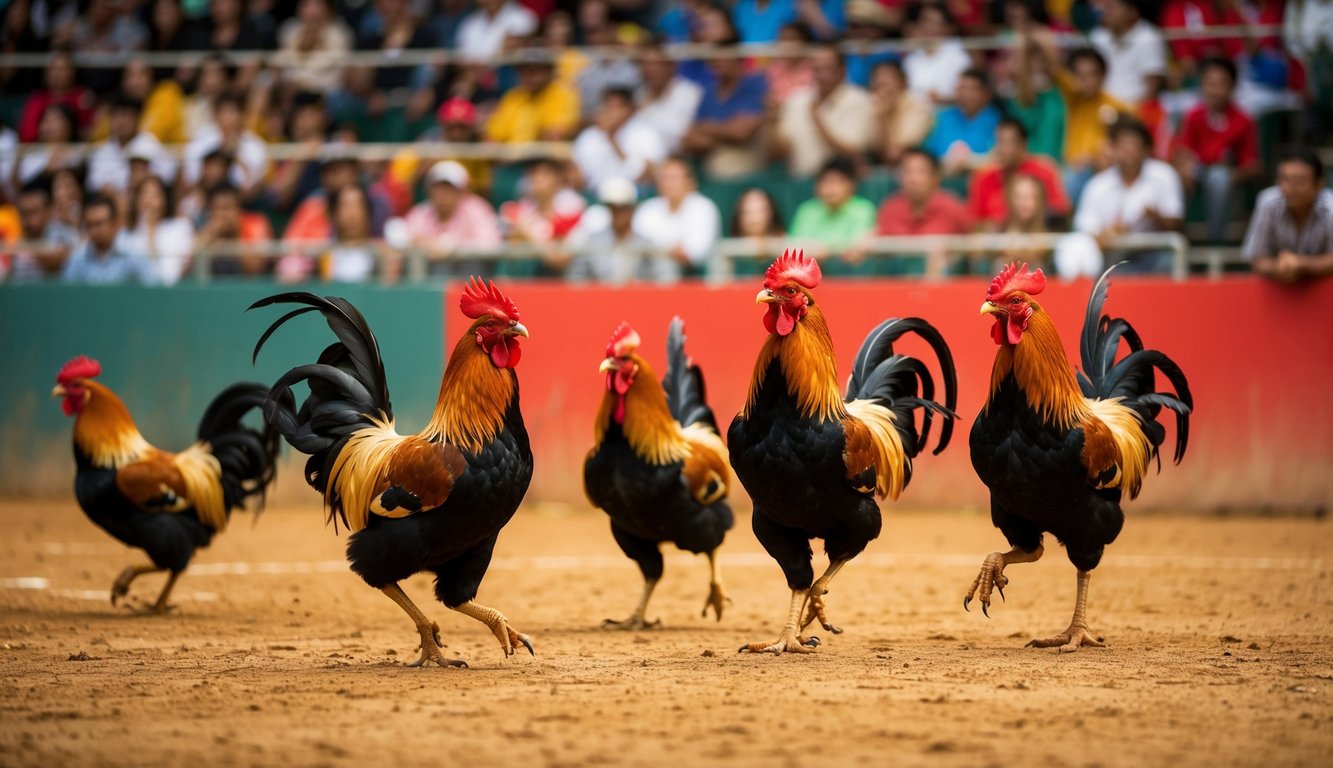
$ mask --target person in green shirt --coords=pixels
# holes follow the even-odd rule
[[[1028,151],[1034,154],[1045,155],[1058,162],[1063,162],[1066,127],[1066,109],[1063,96],[1047,70],[1046,60],[1025,34],[1018,39],[1011,53],[1015,64],[1015,95],[1005,100],[1005,107],[1008,114],[1022,123],[1029,133]]]
[[[870,201],[856,194],[855,170],[851,161],[843,157],[835,157],[823,165],[816,177],[815,197],[802,203],[796,210],[789,235],[793,240],[817,243],[819,248],[813,255],[822,260],[830,253],[842,257],[825,272],[832,274],[848,274],[847,267],[862,264],[865,259],[865,252],[860,246],[861,241],[873,233],[876,220],[876,208]]]

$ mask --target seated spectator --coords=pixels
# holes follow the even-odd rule
[[[762,74],[746,74],[743,60],[728,55],[709,60],[708,67],[715,77],[704,87],[704,93],[693,123],[682,140],[682,147],[687,152],[701,156],[703,172],[710,178],[725,179],[753,173],[765,167],[766,159],[758,137],[764,122],[767,84]]]
[[[283,55],[283,80],[298,89],[330,94],[342,87],[345,55],[352,49],[353,37],[350,30],[333,9],[330,0],[298,0],[296,16],[283,23],[277,33],[278,48]]]
[[[485,135],[488,141],[519,144],[540,141],[563,141],[571,139],[578,128],[579,98],[576,92],[555,79],[553,63],[540,51],[528,50],[530,55],[517,65],[518,83],[501,98],[485,127]]]
[[[135,143],[136,150],[153,158],[150,163],[153,174],[170,183],[174,183],[176,174],[176,161],[163,148],[155,137],[139,129],[141,103],[119,95],[112,100],[110,111],[110,137],[90,154],[88,161],[87,189],[93,193],[119,195],[128,191],[130,178],[130,162],[128,154],[131,142]]]
[[[77,119],[77,128],[80,132],[90,127],[94,114],[95,96],[76,81],[76,71],[71,54],[67,51],[56,51],[50,58],[44,71],[44,88],[34,92],[25,100],[18,128],[19,138],[25,143],[37,140],[40,122],[49,105],[56,104],[65,105],[73,111]]]
[[[84,176],[79,168],[59,168],[49,174],[51,181],[53,213],[53,219],[77,231],[81,227],[84,196]]]
[[[995,133],[1002,116],[996,105],[988,76],[981,70],[972,69],[965,72],[958,80],[955,105],[943,108],[937,115],[934,127],[923,147],[938,159],[946,176],[972,169],[984,163],[995,142]]]
[[[634,118],[633,95],[629,90],[611,89],[602,96],[595,123],[582,131],[573,144],[572,156],[586,189],[595,190],[605,179],[622,178],[641,184],[649,178],[654,166],[667,156],[666,149],[657,133],[648,126]]]
[[[267,194],[272,206],[280,213],[290,213],[311,195],[318,191],[321,165],[315,152],[322,149],[327,141],[330,131],[328,115],[323,95],[311,92],[298,92],[292,99],[291,112],[286,131],[288,142],[305,146],[310,155],[279,160],[267,183]]]
[[[496,214],[487,201],[468,191],[468,172],[456,161],[441,161],[432,166],[425,179],[429,199],[412,208],[406,218],[407,233],[412,246],[437,259],[431,271],[457,276],[492,272],[478,260],[458,258],[457,250],[467,248],[494,249],[501,245],[501,235]]]
[[[644,84],[633,46],[623,45],[617,35],[617,25],[608,19],[593,26],[584,28],[584,44],[610,50],[621,49],[627,56],[605,57],[594,57],[581,69],[575,80],[579,97],[582,124],[586,124],[595,120],[601,97],[610,89],[624,90],[634,94]]]
[[[855,170],[851,160],[835,156],[821,168],[816,178],[815,197],[802,203],[795,211],[789,237],[799,241],[814,241],[824,250],[811,255],[819,259],[833,251],[849,263],[856,264],[865,259],[865,252],[858,247],[858,242],[874,232],[876,225],[876,210],[872,203],[856,194]]]
[[[153,285],[157,279],[155,269],[144,253],[128,249],[118,220],[115,202],[109,197],[97,195],[89,199],[83,208],[83,227],[86,234],[86,241],[76,248],[63,266],[61,279],[66,282],[97,284],[114,284],[132,280],[145,285]]]
[[[1208,28],[1221,25],[1222,19],[1218,3],[1207,0],[1167,0],[1160,12],[1161,29],[1184,33],[1197,33],[1198,37],[1185,35],[1174,37],[1170,42],[1170,48],[1175,65],[1183,77],[1192,77],[1199,73],[1200,64],[1209,58],[1225,55],[1222,48],[1223,38],[1207,34]]]
[[[681,266],[701,269],[706,263],[720,234],[720,214],[715,204],[697,191],[692,170],[687,162],[679,158],[669,158],[658,166],[654,178],[658,196],[640,203],[634,217],[634,231],[659,248],[663,249]]]
[[[468,60],[480,63],[487,63],[506,49],[506,41],[527,37],[536,33],[538,26],[538,16],[515,0],[477,0],[476,9],[470,13],[459,23],[455,38],[458,54]]]
[[[330,146],[319,166],[319,188],[299,205],[293,214],[282,236],[285,241],[317,241],[327,239],[333,235],[333,220],[329,200],[340,191],[350,186],[362,186],[360,169],[356,160],[335,146]],[[391,212],[389,201],[371,191],[366,191],[372,211],[371,220],[371,232],[376,237],[383,237],[384,227]]]
[[[147,41],[147,29],[134,13],[122,13],[118,3],[113,0],[88,0],[82,11],[74,20],[69,42],[72,49],[81,53],[126,54],[143,49]],[[94,69],[84,75],[88,84],[95,93],[106,92],[116,88],[116,69]]]
[[[1167,72],[1166,45],[1161,33],[1153,24],[1142,18],[1137,0],[1102,0],[1099,25],[1089,36],[1090,43],[1102,56],[1106,62],[1106,91],[1113,97],[1124,103],[1136,106],[1155,97]]]
[[[1123,269],[1127,271],[1165,272],[1170,269],[1169,252],[1109,253],[1120,236],[1128,233],[1178,231],[1183,227],[1184,203],[1180,177],[1170,165],[1151,157],[1151,135],[1141,123],[1126,118],[1113,125],[1111,132],[1113,165],[1095,176],[1088,182],[1074,219],[1074,230],[1094,238],[1101,253],[1117,261],[1122,257],[1132,262]],[[1102,270],[1102,264],[1088,263],[1087,274],[1096,275]]]
[[[134,58],[126,62],[121,78],[121,93],[143,105],[139,126],[140,130],[151,134],[164,144],[177,144],[186,141],[184,115],[184,95],[179,83],[174,79],[168,77],[156,83],[153,71],[142,58]],[[94,128],[93,139],[104,139],[109,131],[109,126],[102,124]]]
[[[639,105],[634,119],[656,131],[668,153],[678,150],[703,97],[703,89],[697,84],[678,75],[676,63],[665,56],[660,47],[649,47],[640,52],[639,63],[643,79],[643,86],[639,94]]]
[[[457,33],[462,23],[473,11],[473,6],[470,0],[437,0],[431,4],[433,11],[425,26],[434,41],[435,47],[453,51],[457,46]]]
[[[441,141],[453,144],[476,144],[480,139],[476,125],[476,110],[472,103],[459,97],[453,97],[443,102],[437,111],[438,127],[426,132],[417,140],[422,141]],[[492,163],[484,158],[468,157],[464,158],[452,158],[468,171],[471,191],[484,195],[490,192],[492,181]],[[413,184],[430,166],[420,167],[413,174]],[[403,178],[395,162],[394,175],[399,181]]]
[[[637,232],[635,227],[637,192],[634,184],[627,179],[609,179],[601,184],[597,191],[598,205],[589,208],[567,240],[567,244],[573,251],[566,272],[566,279],[574,283],[596,282],[612,285],[622,285],[629,282],[674,283],[680,280],[682,269],[676,260],[664,254],[651,242]]]
[[[713,8],[709,0],[680,0],[680,2],[669,4],[659,19],[655,30],[666,43],[687,43],[691,41],[693,32],[700,24],[701,17],[709,10]]]
[[[1065,144],[1067,121],[1065,100],[1056,84],[1046,56],[1030,34],[1025,33],[1017,37],[1015,47],[1012,53],[1014,94],[1004,100],[1004,112],[1022,123],[1029,135],[1028,150],[1034,154],[1045,156],[1058,163],[1065,157]]]
[[[544,158],[529,163],[524,180],[524,194],[520,199],[504,203],[499,212],[502,225],[509,240],[544,245],[556,243],[564,239],[578,223],[586,205],[582,196],[565,184],[562,164],[554,159]]]
[[[739,0],[732,9],[732,18],[741,42],[747,44],[775,43],[779,38],[780,31],[784,26],[798,21],[811,29],[817,39],[831,40],[840,33],[845,23],[842,0],[810,0],[803,2],[796,0]]]
[[[998,226],[997,232],[1008,235],[1035,235],[1049,232],[1050,211],[1047,205],[1047,190],[1045,184],[1036,177],[1021,172],[1007,178],[1003,191],[1005,218]],[[993,274],[1006,264],[1021,261],[1031,264],[1033,268],[1042,267],[1049,268],[1051,248],[1030,246],[1008,248],[997,254],[980,270],[980,274]]]
[[[1066,217],[1070,212],[1070,205],[1065,195],[1058,168],[1047,159],[1031,155],[1027,150],[1028,135],[1023,123],[1007,117],[1000,122],[995,134],[995,145],[992,155],[992,163],[974,173],[971,178],[968,196],[968,204],[972,217],[985,228],[994,230],[1008,220],[1007,195],[1008,181],[1020,175],[1036,179],[1043,187],[1043,208],[1056,217]]]
[[[761,275],[772,260],[786,248],[785,237],[787,233],[782,217],[772,196],[767,190],[759,187],[751,187],[743,192],[736,202],[728,230],[731,237],[745,240],[756,247],[754,252],[748,259],[736,259],[732,261],[732,273],[737,276]]]
[[[776,119],[770,134],[770,152],[776,158],[784,158],[790,175],[805,177],[813,176],[831,159],[838,156],[854,157],[864,154],[871,144],[874,128],[872,121],[873,110],[869,94],[863,89],[847,82],[844,62],[840,52],[835,46],[820,46],[810,57],[816,85],[792,94],[773,114]]]
[[[9,281],[13,283],[35,281],[59,275],[73,248],[77,245],[79,237],[76,230],[53,218],[52,197],[49,178],[41,177],[24,186],[19,192],[17,204],[20,221],[20,240],[31,246],[24,250],[11,252]]]
[[[883,202],[878,212],[876,234],[883,236],[951,235],[971,233],[975,225],[964,202],[940,188],[940,170],[938,162],[930,153],[920,149],[912,149],[905,152],[899,166],[900,191]],[[931,277],[943,274],[948,264],[948,254],[940,249],[926,254],[925,273]]]
[[[55,146],[36,148],[22,147],[20,155],[14,167],[14,186],[22,186],[44,175],[49,175],[60,169],[81,167],[82,161],[77,153],[60,145],[78,143],[76,116],[74,110],[65,104],[53,103],[47,107],[41,118],[36,142]]]
[[[216,256],[211,259],[213,274],[234,274],[259,275],[269,271],[270,260],[262,247],[273,241],[273,234],[267,216],[244,210],[239,190],[224,179],[208,188],[203,218],[194,242],[198,250],[203,251],[215,246],[225,249],[246,245],[255,246],[250,249],[243,248],[223,256]]]
[[[183,108],[184,114],[184,130],[187,142],[197,136],[206,128],[214,124],[213,103],[217,98],[230,89],[234,74],[233,69],[229,67],[221,54],[212,54],[202,60],[193,78],[193,87],[186,97]]]
[[[770,103],[781,104],[794,93],[814,86],[814,76],[809,57],[804,55],[774,56],[763,69],[768,87],[768,96]],[[803,47],[813,42],[813,37],[807,28],[802,25],[793,23],[783,27],[779,36],[779,42]]]
[[[1202,193],[1209,241],[1224,241],[1235,189],[1242,184],[1257,178],[1261,171],[1258,149],[1258,132],[1254,121],[1233,102],[1237,71],[1234,63],[1227,59],[1210,59],[1203,62],[1200,70],[1202,103],[1186,114],[1174,142],[1172,162],[1189,194]]]
[[[371,199],[361,184],[353,184],[337,190],[328,198],[331,212],[333,242],[328,250],[320,256],[318,270],[320,280],[347,283],[365,282],[375,274],[377,265],[384,264],[380,274],[387,282],[395,279],[398,271],[396,258],[391,258],[381,242],[376,241],[371,232]]]
[[[908,23],[908,37],[920,43],[903,59],[903,68],[911,91],[936,103],[947,102],[954,98],[961,75],[973,65],[972,59],[956,36],[956,27],[944,3],[912,5],[913,10]]]
[[[1276,187],[1265,190],[1258,198],[1242,247],[1242,255],[1250,262],[1255,273],[1285,282],[1333,275],[1333,193],[1325,187],[1325,169],[1316,151],[1303,149],[1286,153],[1278,162]]]
[[[187,219],[174,217],[169,190],[160,178],[149,175],[133,187],[129,205],[128,228],[123,235],[126,249],[147,257],[155,273],[155,283],[170,286],[179,281],[187,267],[194,248],[194,228]]]
[[[270,22],[267,26],[257,21],[260,17],[247,14],[246,0],[210,0],[206,5],[208,15],[185,29],[183,50],[228,51],[274,50],[277,46],[275,34]]]
[[[889,8],[877,0],[849,0],[845,7],[847,27],[845,40],[864,45],[871,45],[884,39],[888,31],[895,29],[897,25]],[[898,53],[888,50],[870,52],[853,52],[846,55],[847,80],[860,88],[867,88],[871,85],[872,73],[879,64],[899,61]]]
[[[240,97],[232,94],[224,94],[214,103],[214,125],[197,135],[185,149],[182,178],[187,187],[198,182],[202,160],[208,154],[221,150],[234,160],[229,172],[229,181],[239,189],[247,200],[256,195],[268,171],[268,150],[264,142],[244,125],[244,105]],[[322,2],[322,0],[302,0],[306,2]]]
[[[204,157],[201,163],[199,177],[193,185],[187,187],[177,206],[176,214],[192,222],[197,226],[201,224],[206,211],[208,191],[219,185],[232,186],[229,177],[233,161],[230,155],[219,149],[211,152]]]
[[[924,98],[909,91],[901,65],[895,61],[884,61],[875,66],[871,79],[871,97],[874,110],[874,129],[871,140],[871,149],[877,159],[889,165],[896,165],[906,149],[920,145],[931,131],[935,120],[934,107]]]

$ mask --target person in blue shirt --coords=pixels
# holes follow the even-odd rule
[[[732,56],[724,56],[710,60],[709,65],[714,77],[705,87],[694,121],[682,140],[682,148],[689,153],[702,156],[706,175],[716,178],[730,178],[758,171],[765,165],[766,160],[758,134],[764,123],[768,90],[767,81],[761,73],[746,73],[745,60]]]
[[[845,26],[844,0],[739,0],[733,8],[732,17],[742,44],[770,44],[778,41],[781,28],[785,25],[798,21],[807,26],[817,39],[832,40],[841,33]]]
[[[960,76],[957,87],[955,105],[939,111],[934,128],[925,141],[924,148],[939,160],[946,175],[967,171],[983,163],[995,142],[995,134],[1003,115],[994,102],[994,95],[987,73],[978,69],[969,69]]]
[[[144,253],[127,249],[117,218],[115,202],[111,199],[100,195],[92,197],[85,205],[83,211],[83,223],[87,236],[86,241],[74,251],[65,264],[62,273],[62,281],[95,284],[113,284],[133,280],[146,285],[155,284],[156,278],[151,262]]]

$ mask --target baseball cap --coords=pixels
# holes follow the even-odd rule
[[[426,178],[427,184],[446,183],[459,189],[467,190],[469,181],[469,174],[463,166],[455,161],[446,160],[438,162],[429,169]]]
[[[439,124],[460,123],[472,126],[475,122],[475,106],[467,100],[460,97],[453,97],[444,101],[437,111],[436,116]]]
[[[138,160],[148,162],[156,161],[159,156],[159,145],[149,134],[141,133],[131,140],[125,147],[125,155],[128,161]]]
[[[637,190],[634,184],[628,180],[620,178],[613,178],[603,181],[597,188],[597,196],[600,202],[609,206],[633,206],[637,201]]]

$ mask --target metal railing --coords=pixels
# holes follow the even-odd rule
[[[572,143],[546,141],[522,143],[472,142],[430,142],[363,142],[339,144],[332,142],[315,145],[300,142],[290,143],[266,143],[265,148],[270,160],[325,160],[346,158],[370,162],[392,160],[409,153],[420,159],[471,159],[510,163],[543,158],[570,159]],[[0,159],[10,160],[41,152],[60,150],[84,159],[103,144],[82,142],[65,144],[31,143],[0,149]],[[162,151],[178,160],[185,156],[189,144],[162,144]]]

